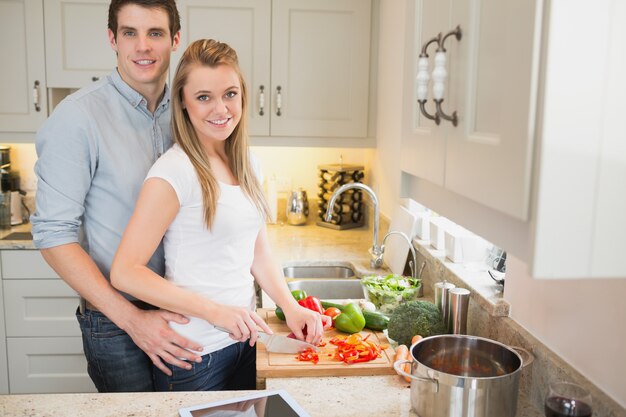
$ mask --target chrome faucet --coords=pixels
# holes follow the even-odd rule
[[[381,263],[385,247],[385,242],[389,236],[396,234],[403,237],[407,243],[409,247],[413,259],[409,262],[409,266],[411,270],[411,274],[414,281],[416,281],[421,278],[422,272],[427,262],[423,262],[419,272],[419,274],[416,269],[417,258],[415,249],[409,237],[405,233],[398,231],[390,231],[383,237],[380,250]],[[420,285],[418,292],[418,297],[423,297],[423,285]]]
[[[332,216],[332,209],[339,195],[345,191],[351,189],[361,189],[365,191],[370,195],[374,208],[374,219],[373,242],[372,246],[369,250],[370,256],[370,266],[375,269],[380,268],[383,262],[382,256],[383,252],[381,248],[378,245],[379,221],[379,209],[378,200],[373,190],[369,187],[361,183],[349,183],[343,185],[335,191],[329,200],[325,216],[327,222],[331,220]]]

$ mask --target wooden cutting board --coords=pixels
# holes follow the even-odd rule
[[[316,376],[366,376],[395,374],[393,364],[395,353],[384,333],[365,329],[361,333],[363,337],[372,334],[369,339],[379,344],[389,346],[382,353],[382,357],[370,362],[358,363],[349,365],[332,359],[335,347],[327,341],[338,335],[346,335],[334,329],[325,331],[322,341],[327,342],[326,346],[320,348],[318,363],[297,361],[296,354],[273,353],[267,352],[263,343],[257,343],[257,378]],[[260,309],[256,312],[264,319],[275,334],[287,335],[291,331],[285,323],[276,317],[274,310]]]

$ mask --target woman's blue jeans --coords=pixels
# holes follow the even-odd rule
[[[156,391],[204,391],[227,390],[256,390],[256,346],[250,347],[248,342],[238,342],[219,350],[202,356],[202,363],[189,362],[193,365],[191,370],[187,370],[166,364],[172,372],[172,377],[168,376],[157,368],[153,366],[154,384]]]
[[[77,310],[76,315],[82,332],[83,346],[88,365],[88,373],[99,392],[139,392],[154,391],[152,376],[152,363],[148,356],[139,348],[135,344],[129,335],[100,312],[86,309],[83,315]]]

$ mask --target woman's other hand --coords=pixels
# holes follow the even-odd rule
[[[245,308],[223,305],[219,305],[216,313],[211,314],[211,324],[223,331],[227,331],[232,339],[241,342],[249,340],[250,346],[254,345],[258,338],[258,333],[257,326],[262,331],[269,334],[273,333],[269,327],[261,317],[255,312]]]
[[[316,312],[303,307],[295,303],[283,309],[286,319],[286,323],[297,339],[316,345],[320,342],[325,329],[331,326],[332,320],[330,317],[322,315]]]

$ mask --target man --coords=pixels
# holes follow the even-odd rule
[[[108,33],[110,45],[117,55],[117,69],[108,77],[76,92],[62,102],[38,132],[37,141],[38,160],[35,169],[38,178],[37,209],[32,218],[34,242],[50,265],[83,299],[76,315],[81,327],[89,374],[99,392],[152,391],[152,363],[167,374],[172,374],[163,362],[190,369],[191,365],[181,359],[200,362],[201,358],[185,349],[200,350],[200,346],[182,337],[169,328],[168,320],[183,324],[189,322],[184,316],[157,309],[116,291],[109,283],[110,266],[147,171],[158,157],[171,146],[169,92],[166,83],[171,52],[177,49],[180,39],[180,21],[174,0],[112,0],[109,9]],[[159,246],[148,265],[161,276],[164,272],[163,251]]]

